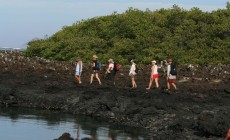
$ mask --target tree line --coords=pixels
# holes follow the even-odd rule
[[[230,5],[227,3],[226,9],[219,9],[209,12],[205,12],[196,7],[186,10],[174,4],[170,9],[163,9],[152,11],[148,9],[144,11],[133,8],[130,8],[121,14],[115,12],[107,16],[95,17],[90,19],[79,21],[70,26],[66,26],[52,36],[37,40],[32,40],[28,43],[28,47],[25,51],[25,56],[38,56],[53,60],[68,61],[75,61],[76,57],[80,56],[84,62],[89,62],[92,56],[96,54],[101,62],[106,62],[110,57],[122,64],[129,64],[131,59],[136,59],[137,63],[148,64],[154,59],[159,61],[165,59],[169,56],[181,64],[188,63],[201,64],[230,64]]]

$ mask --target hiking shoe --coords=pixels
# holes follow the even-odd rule
[[[175,89],[175,94],[178,94],[179,92],[179,90],[177,89]]]
[[[165,89],[165,93],[168,94],[172,95],[170,94],[172,94],[169,89]]]

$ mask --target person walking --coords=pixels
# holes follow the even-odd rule
[[[82,61],[81,61],[80,57],[77,57],[76,62],[75,76],[75,77],[80,85],[82,83],[81,78],[82,71],[83,65]]]
[[[156,88],[159,88],[158,77],[159,79],[158,71],[158,67],[155,60],[153,60],[152,63],[151,69],[151,73],[150,80],[148,88],[146,88],[147,90],[151,89],[153,81],[154,80],[155,80]]]
[[[131,62],[131,68],[130,66],[129,76],[131,77],[132,85],[132,89],[133,89],[137,88],[136,81],[135,82],[136,68],[136,64],[134,60],[133,59],[129,62]]]
[[[170,90],[171,84],[173,86],[176,91],[177,91],[176,80],[176,67],[175,63],[173,63],[171,58],[168,59],[167,74],[167,91],[170,92]]]
[[[111,83],[112,81],[115,86],[115,80],[114,82],[115,78],[115,73],[116,75],[115,69],[114,71],[115,65],[113,59],[109,59],[108,62],[109,63],[105,73],[107,76],[109,81],[110,79]]]
[[[98,57],[95,55],[93,55],[91,66],[91,73],[90,80],[90,84],[92,84],[94,76],[95,78],[96,76],[96,80],[97,79],[99,84],[101,85],[101,81],[99,77],[99,74],[98,74],[100,70],[100,66],[98,65],[100,65],[98,61],[97,60]]]

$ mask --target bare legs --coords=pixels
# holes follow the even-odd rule
[[[154,78],[150,78],[150,80],[148,88],[146,88],[147,90],[151,89],[153,81],[154,80],[155,80],[156,88],[159,88],[158,78],[152,79]]]
[[[92,74],[91,75],[90,80],[90,84],[92,84],[94,76],[95,76],[101,86],[101,82],[100,79],[98,75],[98,73],[94,73]]]
[[[153,78],[150,78],[150,80],[148,88],[146,88],[147,90],[151,89],[153,80]]]
[[[159,88],[158,78],[155,78],[156,89],[157,88]]]
[[[82,83],[81,78],[81,76],[79,75],[75,75],[75,77],[77,80],[80,85]]]
[[[172,83],[172,87],[173,86],[176,91],[177,89],[177,88],[175,84],[176,83]]]
[[[170,84],[167,78],[167,87],[168,91],[170,88]]]
[[[169,80],[171,79],[167,79],[167,89],[170,90],[170,83]],[[173,82],[171,83],[175,90],[177,90],[176,84]]]
[[[132,88],[137,88],[137,87],[134,76],[132,78],[131,76],[132,84]]]

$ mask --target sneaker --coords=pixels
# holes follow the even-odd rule
[[[165,93],[168,94],[172,95],[171,94],[171,93],[169,89],[165,89]]]

